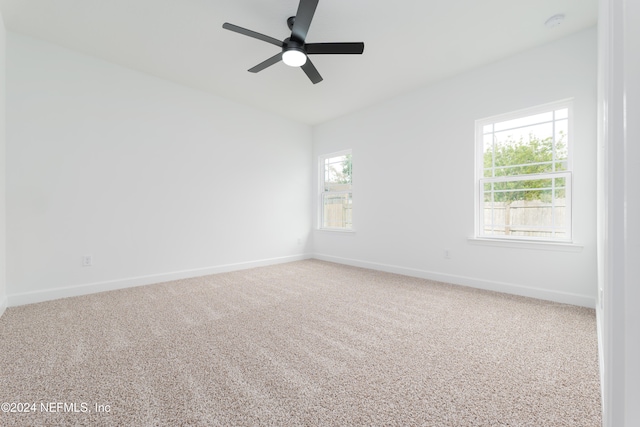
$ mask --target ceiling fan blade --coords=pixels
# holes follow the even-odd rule
[[[279,52],[279,53],[268,59],[248,70],[249,72],[256,73],[263,70],[268,67],[275,64],[280,61],[281,61],[282,57],[282,52]]]
[[[299,6],[295,18],[294,24],[292,28],[292,38],[303,43],[305,40],[313,17],[318,4],[318,0],[300,0]]]
[[[250,30],[228,23],[224,23],[222,27],[225,29],[232,31],[251,37],[270,43],[282,48],[283,46],[283,42],[274,38],[258,33],[254,31]]]
[[[305,49],[307,54],[362,54],[364,49],[364,43],[360,42],[355,43],[317,43],[305,44]]]
[[[307,60],[304,65],[300,66],[312,82],[314,84],[316,84],[322,81],[323,79],[309,58],[307,58]]]

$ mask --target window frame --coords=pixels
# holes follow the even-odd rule
[[[353,221],[353,150],[350,149],[343,150],[329,153],[318,156],[318,214],[318,229],[324,231],[347,232],[354,232]],[[325,160],[330,158],[344,156],[347,155],[351,155],[352,168],[351,173],[351,188],[348,190],[341,190],[325,191]],[[351,228],[341,227],[324,227],[324,199],[326,195],[339,195],[342,194],[350,194],[351,198]]]
[[[478,240],[511,242],[565,244],[572,244],[574,236],[573,229],[573,174],[573,124],[574,118],[573,99],[565,99],[549,103],[476,120],[475,125],[475,164],[474,185],[475,227],[474,238]],[[484,177],[484,126],[555,111],[561,109],[567,109],[567,157],[565,170],[540,173],[495,177]],[[484,218],[485,213],[484,188],[485,183],[542,179],[550,179],[552,178],[565,178],[565,197],[566,207],[565,216],[567,223],[564,229],[566,237],[560,238],[541,236],[519,236],[486,234]],[[554,117],[552,121],[555,128],[555,121],[561,120]]]

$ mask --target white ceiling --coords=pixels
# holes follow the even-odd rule
[[[362,108],[377,102],[564,36],[596,24],[597,0],[394,0],[320,0],[316,13],[307,37],[307,42],[365,42],[364,55],[320,55],[311,57],[325,81],[313,86],[302,70],[279,63],[257,74],[249,73],[248,69],[277,53],[276,46],[222,29],[222,23],[229,22],[280,39],[290,36],[285,20],[296,13],[299,0],[0,0],[0,9],[8,30],[36,37],[100,58],[181,84],[202,90],[308,124],[317,124]],[[558,27],[549,30],[543,23],[556,13],[566,14],[566,20]]]

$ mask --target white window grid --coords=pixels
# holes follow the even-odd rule
[[[475,191],[476,203],[476,236],[482,238],[513,240],[571,242],[572,238],[572,133],[572,103],[570,99],[561,101],[496,116],[476,121],[476,179],[477,187]],[[484,167],[484,135],[533,126],[545,123],[552,123],[553,147],[552,161],[498,166],[494,163],[488,168]],[[551,197],[550,206],[552,219],[550,225],[526,225],[526,230],[545,232],[549,236],[541,237],[517,235],[513,236],[493,234],[493,231],[506,225],[497,221],[494,199],[496,193],[519,191],[533,191],[535,190],[551,191]],[[567,159],[556,159],[556,123],[566,118],[556,118],[556,111],[567,109]],[[552,170],[547,173],[514,175],[508,176],[496,176],[496,170],[526,166],[543,165],[550,164]],[[551,180],[551,186],[537,188],[494,190],[492,185],[496,183],[516,182],[527,180]],[[495,124],[521,118],[538,115],[543,113],[552,113],[552,119],[527,123],[526,125],[509,128],[495,129]],[[556,193],[559,189],[565,192],[565,205],[564,224],[560,224],[557,220],[556,201]],[[488,209],[485,200],[485,186],[488,184],[492,186],[491,197]],[[557,179],[564,179],[565,186],[560,187],[555,185]],[[564,169],[556,170],[557,164],[564,164]],[[491,176],[485,177],[486,170],[491,170]],[[518,225],[509,227],[513,231],[517,231]],[[495,163],[495,156],[491,159]],[[492,127],[486,132],[488,126]],[[489,209],[489,215],[485,214]]]

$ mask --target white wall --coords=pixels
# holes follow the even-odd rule
[[[625,317],[624,322],[626,349],[625,359],[626,395],[625,426],[640,426],[640,353],[640,2],[626,0],[624,9],[625,25],[624,61],[625,83],[625,152],[622,156],[625,162],[625,197],[624,206],[626,219],[624,232],[625,246]]]
[[[603,365],[604,405],[603,426],[608,427],[630,427],[640,425],[640,309],[640,212],[640,93],[640,4],[634,1],[620,0],[601,0],[599,12],[599,94],[600,118],[599,183],[600,187],[599,222],[600,229],[599,244],[600,285],[604,293],[598,318],[601,331],[604,361]]]
[[[24,36],[8,32],[7,67],[7,224],[7,287],[9,306],[71,295],[302,258],[310,243],[311,131],[309,127],[77,53]],[[82,267],[82,255],[93,255],[93,267]]]
[[[314,130],[314,156],[349,148],[353,148],[354,234],[314,230],[314,254],[319,258],[457,283],[594,307],[596,294],[596,67],[596,29],[592,28],[561,40],[391,100],[363,111],[317,126]],[[474,234],[474,120],[571,97],[574,98],[573,158],[574,242],[584,247],[576,252],[476,245],[467,239]],[[314,161],[314,192],[317,186],[317,165]],[[444,259],[444,249],[450,249],[451,259]]]
[[[7,307],[6,276],[6,198],[5,173],[6,169],[5,154],[6,149],[5,126],[6,121],[5,114],[5,100],[6,96],[5,85],[6,65],[5,67],[6,51],[6,33],[1,13],[0,16],[0,317]]]

